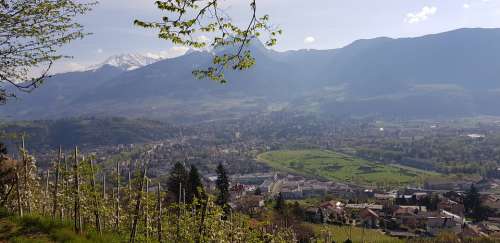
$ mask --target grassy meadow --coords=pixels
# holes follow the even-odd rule
[[[328,225],[306,224],[312,228],[315,234],[318,238],[316,242],[321,243],[325,242],[325,239],[333,240],[335,242],[344,242],[348,239],[355,243],[357,242],[374,243],[403,243],[404,241],[384,234],[384,233],[377,230],[367,229],[356,227],[342,226]]]
[[[422,171],[382,164],[368,161],[332,151],[322,150],[284,150],[280,151],[274,151],[268,152],[258,155],[258,160],[265,163],[278,170],[310,177],[318,177],[331,180],[367,185],[376,185],[380,186],[389,185],[404,185],[414,183],[419,183],[427,177],[432,175]]]

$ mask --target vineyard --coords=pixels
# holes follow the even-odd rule
[[[0,207],[6,209],[8,215],[16,215],[15,220],[20,221],[31,218],[31,222],[42,222],[49,218],[52,224],[70,225],[76,235],[94,234],[98,237],[105,235],[114,242],[293,242],[295,238],[293,231],[285,227],[264,222],[253,222],[245,215],[230,212],[227,202],[222,202],[211,195],[207,194],[189,199],[189,185],[179,183],[176,198],[172,201],[172,193],[165,190],[158,180],[148,177],[148,161],[124,162],[117,162],[113,172],[107,174],[95,163],[92,155],[81,155],[76,147],[69,156],[60,151],[51,168],[42,172],[38,171],[35,158],[29,154],[23,143],[19,150],[20,157],[17,161],[5,155],[1,156],[0,181]]]
[[[180,161],[174,165],[166,183],[157,178],[149,176],[148,152],[143,152],[141,157],[143,161],[126,161],[115,160],[112,168],[95,163],[95,155],[81,155],[77,146],[69,153],[63,153],[62,149],[56,154],[50,167],[44,170],[38,169],[35,157],[28,152],[22,139],[17,160],[8,155],[5,147],[0,147],[0,242],[201,242],[385,242],[405,242],[399,239],[389,236],[378,230],[325,224],[315,224],[303,221],[294,216],[301,208],[277,199],[273,210],[266,211],[259,217],[253,218],[248,214],[232,210],[229,203],[229,179],[221,163],[217,168],[216,189],[205,187],[200,179],[197,169],[192,164],[189,172]],[[408,242],[458,242],[455,235],[444,234],[432,239],[417,239]],[[471,239],[465,242],[485,242],[480,239]]]

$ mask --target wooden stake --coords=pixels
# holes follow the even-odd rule
[[[24,165],[24,187],[25,193],[24,191],[25,196],[24,200],[26,201],[28,212],[28,214],[31,214],[31,203],[30,192],[29,177],[28,175],[29,171],[28,162],[26,157],[25,142],[25,138],[23,133],[22,138],[22,158]]]
[[[21,191],[20,186],[21,188],[20,178],[18,170],[18,167],[16,167],[16,174],[15,172],[16,182],[17,196],[18,212],[20,217],[23,217],[23,209],[22,198]]]
[[[115,220],[115,230],[117,231],[119,230],[120,216],[120,171],[119,162],[117,162],[116,165],[116,201]],[[131,192],[128,193],[131,194]]]
[[[74,216],[74,223],[75,231],[80,234],[82,234],[82,220],[80,208],[80,185],[79,170],[78,151],[78,147],[75,146],[74,155],[74,160],[75,164],[74,167],[74,173],[75,193]]]
[[[146,179],[147,169],[147,163],[144,163],[144,166],[140,182],[139,181],[138,191],[136,199],[136,203],[134,217],[132,225],[130,237],[129,241],[130,243],[134,243],[135,241],[137,229],[137,225],[138,223],[140,210],[141,206],[142,196],[144,188],[144,183]]]
[[[49,168],[46,172],[46,181],[45,186],[44,201],[43,205],[42,214],[43,215],[45,216],[47,208],[48,208],[49,204],[49,184],[50,172]]]
[[[95,178],[95,174],[93,162],[93,159],[89,159],[90,166],[91,172],[91,185],[93,196],[94,205],[95,225],[96,229],[100,235],[101,234],[102,234],[101,224],[99,208],[99,202],[97,196],[96,183]]]
[[[106,186],[106,175],[104,171],[103,170],[102,177],[102,202],[105,207],[107,203]],[[103,231],[107,230],[106,229],[107,221],[107,216],[106,212],[102,212],[101,218],[101,226]],[[114,202],[113,200],[112,202]]]
[[[149,239],[149,210],[148,206],[149,202],[148,196],[149,192],[149,178],[146,177],[146,185],[145,192],[146,190],[145,196],[144,211],[145,219],[144,217],[145,223],[145,231],[146,239]]]
[[[157,226],[158,242],[162,243],[162,208],[161,189],[161,185],[159,181],[157,189],[157,211],[158,215],[157,222]]]
[[[68,199],[67,198],[69,185],[68,176],[68,170],[69,172],[68,166],[68,162],[66,159],[66,155],[63,156],[64,168],[64,173],[62,178],[63,180],[62,186],[63,184],[64,200]],[[66,201],[61,204],[61,213],[60,217],[61,221],[65,218],[66,205]]]
[[[59,149],[58,158],[56,163],[55,174],[54,190],[53,197],[53,198],[52,219],[54,220],[55,219],[58,206],[58,202],[59,184],[60,165],[62,157],[62,149],[60,145]]]
[[[130,228],[132,228],[133,220],[132,221],[133,216],[132,203],[132,187],[131,170],[132,166],[131,162],[129,162],[128,179],[128,195],[129,195],[127,204],[128,202],[127,208],[129,211],[129,224]]]

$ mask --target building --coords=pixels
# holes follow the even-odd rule
[[[231,182],[235,183],[253,185],[259,185],[263,183],[264,181],[268,180],[272,181],[276,181],[278,177],[276,173],[255,173],[251,174],[239,174],[231,175]]]
[[[274,183],[274,181],[272,180],[265,180],[263,183],[258,186],[258,189],[263,193],[270,193],[272,190]]]
[[[375,212],[372,210],[368,208],[365,208],[360,211],[358,215],[360,222],[363,227],[372,228],[378,228],[379,226],[379,215]]]
[[[383,205],[375,204],[361,203],[363,204],[348,204],[344,207],[347,209],[357,209],[359,210],[367,208],[372,210],[379,211],[383,210]]]

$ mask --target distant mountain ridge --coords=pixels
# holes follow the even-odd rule
[[[459,29],[453,31],[413,38],[379,38],[356,41],[346,47],[330,50],[304,50],[280,52],[267,49],[259,42],[253,42],[249,47],[258,63],[250,70],[239,72],[227,70],[226,77],[230,82],[224,86],[209,80],[196,80],[192,74],[192,70],[204,68],[211,64],[213,54],[209,52],[191,52],[176,58],[161,60],[145,66],[131,70],[105,65],[92,71],[62,74],[47,80],[46,84],[29,95],[23,95],[20,100],[0,108],[0,115],[14,119],[53,118],[83,115],[115,115],[154,118],[167,118],[200,120],[231,118],[255,112],[267,112],[280,109],[331,114],[341,116],[372,116],[408,118],[448,117],[482,115],[500,115],[500,110],[496,108],[500,101],[500,29]],[[63,99],[54,99],[54,88]]]

